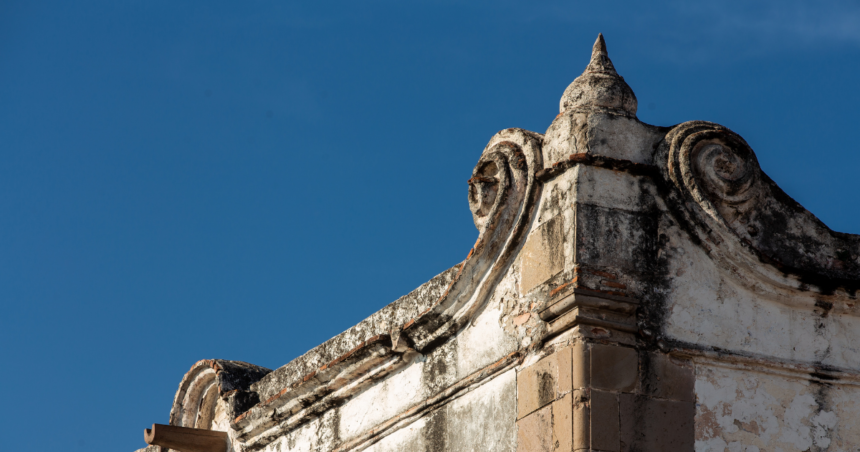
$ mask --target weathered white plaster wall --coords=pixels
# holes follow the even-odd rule
[[[458,377],[462,378],[481,368],[491,364],[516,349],[517,345],[516,340],[505,332],[499,324],[503,312],[498,304],[494,303],[487,309],[458,336],[456,341],[457,371]]]
[[[347,440],[400,413],[419,402],[428,395],[425,387],[422,383],[422,375],[425,364],[421,361],[416,361],[405,368],[389,376],[379,383],[372,386],[348,402],[340,409],[341,413],[339,428],[339,434],[341,439]]]
[[[826,451],[853,452],[860,449],[860,388],[858,382],[836,381],[825,383],[810,381],[800,375],[796,377],[765,372],[743,371],[706,364],[697,364],[696,371],[697,410],[696,415],[696,451],[703,452],[731,451],[754,452]]]
[[[268,444],[263,450],[265,452],[315,452],[332,450],[335,446],[337,422],[339,415],[338,410],[330,410],[321,417],[314,419],[298,428],[280,437],[276,440]]]
[[[512,452],[516,450],[516,371],[511,369],[455,400],[447,406],[448,434],[446,451],[457,452],[481,452],[485,451]]]
[[[432,451],[471,452],[496,451],[516,451],[516,371],[510,370],[454,399],[450,403],[404,427],[399,429],[384,437],[364,450],[370,452]]]
[[[412,450],[419,451],[423,451],[427,449],[425,438],[427,426],[427,418],[421,418],[408,426],[398,430],[383,438],[378,442],[365,449],[366,452],[396,452]]]
[[[699,346],[712,347],[771,358],[850,370],[860,370],[860,321],[855,308],[839,301],[829,310],[815,304],[821,299],[813,292],[771,290],[770,294],[755,293],[749,288],[743,286],[714,263],[700,247],[678,239],[668,273],[674,276],[667,297],[667,312],[666,333],[670,338]]]

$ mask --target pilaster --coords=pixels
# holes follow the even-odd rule
[[[617,343],[602,343],[586,337],[553,352],[539,361],[522,369],[518,375],[518,452],[585,451],[626,452],[693,451],[693,424],[695,409],[693,389],[694,371],[685,363],[658,352],[652,352]]]
[[[636,101],[632,91],[615,70],[599,36],[588,69],[570,85],[561,100],[562,112],[547,132],[544,146],[545,160],[551,164],[541,176],[545,191],[535,225],[523,248],[521,294],[543,300],[538,315],[547,325],[538,360],[525,365],[518,374],[518,452],[592,451],[615,452],[682,452],[694,450],[694,372],[690,363],[668,356],[642,322],[649,294],[660,288],[654,282],[660,273],[660,219],[663,213],[658,207],[651,155],[662,134],[635,119]]]

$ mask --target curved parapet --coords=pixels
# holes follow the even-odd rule
[[[447,285],[431,291],[436,297],[425,309],[403,322],[393,313],[386,313],[385,332],[374,327],[363,333],[376,332],[372,337],[353,338],[357,344],[342,354],[313,368],[304,368],[302,374],[289,375],[294,369],[289,366],[279,369],[255,387],[264,399],[232,421],[232,426],[237,432],[237,439],[250,449],[260,448],[358,394],[382,379],[410,365],[417,356],[430,354],[454,336],[474,319],[510,265],[527,232],[540,191],[536,175],[542,168],[541,135],[519,129],[506,129],[495,135],[484,149],[469,181],[469,204],[480,236],[464,262],[439,276]],[[342,343],[336,341],[313,350],[300,360],[314,361]],[[494,370],[505,369],[517,356],[512,356]]]
[[[702,121],[693,121],[674,126],[658,149],[654,159],[670,188],[666,198],[691,235],[716,260],[738,277],[745,280],[754,274],[776,285],[794,289],[812,287],[826,296],[840,290],[853,295],[860,286],[860,236],[835,232],[786,194],[762,171],[750,146],[739,136],[724,126]],[[774,267],[778,272],[762,271],[762,262]]]
[[[254,394],[247,392],[250,386],[272,370],[244,362],[214,359],[212,360],[201,360],[194,364],[181,381],[170,414],[170,425],[174,426],[209,429],[220,426],[219,430],[226,430],[226,421],[231,419],[258,401]],[[218,401],[223,398],[226,403],[219,406]]]
[[[521,245],[541,190],[535,175],[543,168],[541,151],[542,135],[520,129],[507,129],[496,134],[485,148],[469,182],[469,203],[475,224],[479,231],[479,237],[457,275],[445,293],[429,311],[414,323],[404,326],[403,333],[418,351],[422,351],[432,344],[445,340],[471,319],[477,309],[481,307],[510,263],[515,250]]]

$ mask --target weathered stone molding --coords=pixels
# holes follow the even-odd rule
[[[708,364],[709,366],[777,375],[831,385],[845,385],[860,386],[860,371],[836,368],[829,366],[812,365],[808,363],[786,360],[758,354],[742,354],[725,350],[718,351],[693,348],[676,347],[668,351],[668,355],[689,361],[698,364]]]
[[[576,165],[585,165],[626,172],[631,174],[652,177],[659,176],[659,169],[651,165],[633,162],[628,160],[620,159],[585,153],[570,155],[566,160],[562,160],[554,163],[549,167],[538,172],[537,177],[541,182],[546,182],[556,177]]]
[[[408,294],[396,300],[347,330],[270,373],[252,386],[252,390],[258,393],[261,400],[265,401],[277,395],[284,390],[305,381],[319,370],[354,355],[359,347],[372,343],[380,337],[391,337],[393,332],[399,331],[403,326],[412,322],[424,312],[430,309],[443,295],[450,285],[454,277],[460,272],[461,264],[457,264],[432,278]]]
[[[314,419],[326,410],[343,402],[373,382],[400,369],[411,361],[412,352],[399,337],[400,328],[392,325],[413,323],[421,312],[427,312],[434,301],[439,299],[461,268],[459,264],[437,276],[409,294],[392,303],[354,327],[273,372],[254,384],[252,389],[264,400],[234,417],[231,425],[238,439],[250,450],[262,448],[274,439]]]
[[[176,426],[209,429],[215,420],[216,408],[219,398],[224,398],[230,401],[226,415],[231,417],[242,412],[256,402],[256,394],[247,392],[250,386],[272,370],[244,362],[213,359],[215,360],[202,360],[195,363],[181,381],[170,414],[170,425]]]
[[[232,424],[233,429],[237,431],[236,438],[245,444],[245,450],[258,450],[285,433],[317,417],[328,409],[340,404],[373,383],[409,364],[414,353],[395,353],[391,347],[390,337],[380,336],[358,346],[354,353],[309,375],[299,384],[283,390],[276,396],[262,402],[234,420]]]
[[[636,310],[640,301],[634,298],[607,294],[592,290],[576,288],[567,293],[562,297],[556,297],[545,309],[540,312],[540,318],[549,323],[544,340],[548,340],[566,331],[576,327],[592,327],[602,331],[592,331],[591,334],[605,334],[604,330],[610,330],[620,333],[636,334],[638,330],[636,319]],[[620,336],[616,334],[617,339],[629,343],[636,343],[631,336]]]
[[[337,447],[331,452],[361,451],[371,446],[376,442],[399,429],[409,425],[417,419],[486,383],[496,375],[511,369],[521,364],[524,356],[519,352],[514,352],[496,362],[477,371],[449,386],[433,396],[378,425],[364,434]]]
[[[485,302],[512,261],[511,256],[520,245],[531,218],[535,203],[540,194],[540,184],[534,175],[542,168],[541,136],[521,129],[507,129],[498,133],[485,148],[470,180],[469,202],[479,234],[478,240],[444,292],[433,305],[402,325],[392,325],[389,333],[366,340],[343,356],[309,373],[234,419],[232,425],[238,436],[248,450],[260,449],[274,439],[329,409],[342,403],[371,383],[409,364],[415,353],[428,353],[446,341],[469,323]]]
[[[520,129],[507,129],[496,134],[485,148],[469,182],[469,202],[479,234],[478,240],[448,290],[432,308],[413,323],[405,326],[401,332],[417,350],[422,352],[445,341],[471,320],[477,310],[481,308],[501,277],[512,262],[512,256],[521,244],[530,223],[534,207],[541,191],[535,175],[542,168],[541,135]]]
[[[677,126],[670,131],[657,150],[655,158],[669,189],[664,198],[690,235],[717,262],[733,276],[749,287],[757,287],[750,274],[776,287],[792,290],[812,288],[824,295],[840,294],[852,297],[860,286],[860,236],[834,232],[780,189],[761,169],[753,151],[741,137],[723,126],[703,121],[692,121]],[[777,272],[766,271],[773,267]]]

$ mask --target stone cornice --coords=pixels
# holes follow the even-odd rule
[[[637,175],[653,177],[659,177],[659,168],[655,166],[646,164],[638,163],[623,159],[619,159],[605,156],[586,153],[581,153],[577,154],[571,154],[566,160],[562,160],[554,163],[549,167],[537,172],[537,178],[542,182],[546,182],[556,177],[565,171],[576,165],[584,165],[593,166],[618,171],[622,171]]]
[[[344,354],[316,369],[307,369],[303,376],[280,387],[276,394],[270,395],[273,386],[270,381],[259,382],[254,389],[269,388],[261,393],[264,400],[233,420],[232,425],[237,437],[249,450],[258,448],[334,406],[341,404],[373,382],[409,364],[415,355],[428,353],[448,340],[471,321],[487,300],[501,277],[511,264],[531,221],[534,206],[540,195],[540,184],[534,175],[542,168],[541,135],[520,129],[506,129],[494,136],[483,152],[470,180],[469,202],[480,237],[463,263],[456,268],[445,289],[433,304],[405,323],[389,323],[389,332],[366,339]],[[278,381],[279,369],[268,380]]]

